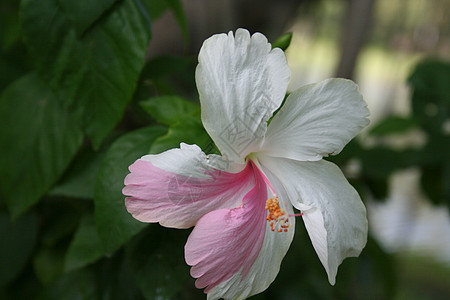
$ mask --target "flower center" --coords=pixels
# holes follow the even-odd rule
[[[289,217],[280,206],[278,197],[276,196],[272,198],[269,198],[266,202],[265,208],[268,212],[268,216],[266,218],[267,222],[271,224],[270,225],[271,231],[283,232],[287,232],[289,227],[291,226],[289,223]]]

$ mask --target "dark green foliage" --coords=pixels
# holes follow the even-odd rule
[[[133,274],[136,279],[138,285],[141,289],[144,296],[148,299],[172,299],[180,290],[189,278],[189,269],[184,260],[184,254],[183,247],[188,235],[188,231],[183,231],[171,229],[165,229],[153,224],[133,239],[126,247],[126,256]]]
[[[406,132],[408,130],[414,128],[418,124],[411,118],[407,118],[396,116],[392,116],[385,119],[371,128],[370,133],[372,135],[381,136],[389,134],[400,133]]]
[[[203,127],[200,117],[200,106],[182,98],[175,96],[165,96],[161,97],[154,97],[140,103],[143,108],[159,123],[169,126],[167,134],[156,139],[152,145],[150,151],[152,153],[160,153],[170,149],[179,147],[181,141],[188,144],[196,144],[206,151],[210,148],[213,143],[211,139]]]
[[[106,149],[101,149],[95,152],[92,148],[85,147],[80,150],[75,157],[67,170],[56,185],[50,192],[50,195],[57,196],[61,196],[86,199],[93,199],[94,197],[95,185],[101,163],[105,155]]]
[[[95,217],[100,239],[104,247],[106,253],[111,254],[138,232],[147,225],[136,220],[126,211],[122,191],[124,179],[128,172],[128,166],[137,159],[146,154],[157,137],[162,135],[166,131],[165,128],[155,126],[141,129],[127,134],[119,138],[110,148],[104,159],[99,172],[95,192]]]
[[[157,122],[165,125],[170,126],[178,122],[188,118],[191,119],[195,119],[199,120],[200,112],[200,107],[199,105],[179,97],[175,96],[161,96],[151,98],[145,101],[140,102],[141,105],[147,113],[153,117]]]
[[[40,75],[44,77],[57,96],[81,118],[83,128],[97,149],[104,139],[121,119],[125,108],[131,97],[135,88],[136,81],[143,66],[150,33],[150,25],[142,14],[135,1],[119,1],[113,8],[109,8],[111,1],[90,1],[88,7],[93,6],[90,14],[82,13],[87,10],[84,2],[64,1],[60,6],[56,0],[27,0],[22,2],[21,12],[24,37]]]
[[[382,200],[386,198],[388,192],[387,183],[389,178],[394,172],[411,167],[418,167],[421,172],[421,186],[427,196],[433,203],[450,205],[450,147],[450,96],[448,88],[450,84],[450,64],[435,60],[425,60],[417,66],[408,80],[412,90],[412,115],[408,117],[390,116],[374,125],[369,132],[369,136],[379,139],[387,137],[394,137],[412,130],[421,130],[425,135],[424,146],[410,146],[400,150],[383,144],[367,149],[363,148],[357,141],[352,141],[338,156],[328,158],[341,165],[345,165],[352,158],[358,159],[362,168],[360,176],[354,183],[362,193],[369,191],[374,195],[376,200]]]
[[[427,133],[428,141],[421,154],[423,160],[421,165],[422,173],[422,184],[427,195],[434,203],[450,205],[450,154],[450,112],[450,64],[435,60],[429,60],[423,62],[418,65],[409,79],[409,82],[413,89],[412,102],[413,114],[417,119],[422,129]]]
[[[32,73],[11,84],[3,93],[0,99],[0,119],[2,123],[0,127],[0,147],[2,151],[0,158],[0,186],[9,208],[13,216],[21,214],[38,201],[59,178],[67,167],[82,142],[82,134],[77,117],[70,112],[47,86],[36,74]]]
[[[31,255],[35,249],[34,248],[37,241],[38,233],[38,220],[35,213],[26,214],[12,222],[6,212],[0,212],[0,243],[3,247],[0,247],[0,289],[16,278],[20,272],[30,260]]]
[[[95,261],[104,256],[103,244],[101,244],[94,219],[92,215],[86,213],[81,220],[79,226],[67,251],[65,258],[64,270],[69,271],[81,268]]]

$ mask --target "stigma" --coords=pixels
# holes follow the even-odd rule
[[[270,226],[271,231],[275,232],[287,232],[289,227],[291,226],[289,223],[289,217],[284,210],[280,207],[279,200],[277,196],[273,197],[274,198],[269,198],[266,202],[265,208],[268,212],[266,219]]]

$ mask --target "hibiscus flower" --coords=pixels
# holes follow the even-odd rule
[[[205,41],[200,52],[195,76],[200,98],[202,123],[223,155],[207,155],[196,145],[181,144],[180,148],[172,149],[157,155],[144,155],[130,166],[123,191],[127,210],[137,219],[143,222],[158,222],[163,226],[175,228],[188,228],[194,226],[185,246],[185,258],[199,289],[204,287],[209,299],[243,299],[265,290],[276,277],[283,259],[293,239],[296,218],[302,218],[315,250],[328,275],[329,283],[334,284],[338,267],[345,257],[358,256],[366,243],[367,235],[366,210],[357,192],[348,182],[338,167],[322,157],[337,154],[368,122],[368,109],[353,81],[341,79],[331,79],[305,86],[291,93],[279,111],[273,115],[283,102],[290,77],[290,73],[284,52],[277,48],[273,49],[264,35],[257,33],[251,36],[247,30],[239,29],[234,33],[214,35]]]

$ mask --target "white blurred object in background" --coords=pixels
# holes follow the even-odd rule
[[[410,252],[416,255],[430,256],[450,266],[450,218],[449,213],[446,207],[435,207],[424,197],[420,190],[420,172],[414,168],[394,173],[390,181],[390,195],[385,203],[377,202],[372,202],[368,203],[369,222],[372,233],[383,246],[387,250],[391,252]]]

